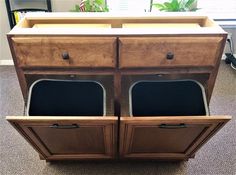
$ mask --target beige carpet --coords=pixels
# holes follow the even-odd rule
[[[47,163],[44,161],[39,160],[38,155],[29,145],[8,123],[5,119],[6,115],[23,115],[23,101],[16,76],[14,68],[10,66],[4,66],[0,67],[0,175],[36,175],[40,174],[47,175],[51,175],[64,174],[69,175],[74,174],[81,175],[112,175],[116,174],[129,175],[142,175],[146,174],[151,175],[186,175],[235,175],[236,173],[236,72],[222,62],[214,91],[210,105],[211,114],[228,114],[233,116],[233,119],[218,133],[205,145],[197,153],[195,158],[185,162],[134,162],[130,161],[124,162],[114,162],[110,161],[104,162],[81,162],[77,161],[69,162],[65,162]]]

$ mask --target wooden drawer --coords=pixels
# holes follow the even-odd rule
[[[32,116],[34,117],[26,116],[14,116],[10,117],[7,117],[7,119],[15,128],[32,146],[39,154],[41,159],[51,160],[72,159],[107,159],[114,158],[116,154],[116,141],[117,117],[112,116],[100,117],[93,116],[81,117],[62,117]]]
[[[180,116],[161,117],[163,116],[155,117],[147,117],[121,117],[120,134],[120,156],[124,158],[136,158],[157,159],[175,159],[182,160],[190,158],[194,156],[195,152],[213,136],[216,132],[220,130],[225,123],[232,118],[228,116]]]
[[[116,38],[114,37],[57,37],[50,36],[48,37],[13,37],[12,42],[18,66],[21,67],[87,67],[91,68],[102,67],[113,68],[116,64]]]
[[[130,68],[167,67],[182,67],[189,66],[193,67],[204,66],[215,66],[216,61],[220,57],[221,49],[224,40],[223,37],[196,37],[119,37],[119,53],[120,57],[119,64],[120,68]]]

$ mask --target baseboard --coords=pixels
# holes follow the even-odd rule
[[[13,60],[8,59],[6,60],[0,60],[0,66],[13,66],[14,65]]]

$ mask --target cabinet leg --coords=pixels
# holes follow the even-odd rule
[[[45,160],[45,158],[41,155],[39,154],[40,161],[41,160]]]
[[[195,154],[191,155],[190,159],[191,158],[195,158]]]
[[[49,163],[50,165],[51,161],[46,159],[46,161],[45,159],[46,163]]]

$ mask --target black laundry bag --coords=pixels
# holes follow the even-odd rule
[[[53,80],[39,80],[32,85],[30,89],[28,107],[28,115],[33,116],[101,116],[105,115],[105,92],[102,86],[98,83],[94,81],[87,81]]]
[[[208,115],[208,111],[204,89],[201,84],[195,81],[191,80],[173,80],[169,81],[140,81],[134,84],[130,89],[130,112],[132,116],[179,116],[200,115]]]

